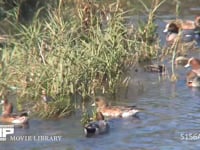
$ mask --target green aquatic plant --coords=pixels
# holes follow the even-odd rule
[[[181,33],[179,33],[177,38],[176,39],[173,43],[171,47],[172,51],[172,56],[171,61],[172,59],[172,64],[171,68],[172,70],[171,81],[173,82],[177,81],[177,76],[175,72],[175,66],[174,68],[175,63],[175,59],[177,55],[177,53],[181,52],[179,51],[178,50],[180,43],[181,37]]]
[[[175,0],[176,6],[175,12],[176,18],[177,19],[178,19],[180,15],[180,10],[181,12],[180,8],[180,4],[181,2],[179,0]]]
[[[81,123],[83,126],[87,124],[91,121],[91,118],[88,112],[84,112],[81,119]]]
[[[92,121],[96,121],[97,120],[96,116],[97,118],[97,113],[96,109],[92,109],[92,111],[91,112],[87,111],[84,112],[81,119],[81,123],[83,126],[87,124]]]

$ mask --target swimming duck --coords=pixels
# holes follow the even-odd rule
[[[1,116],[0,117],[0,122],[8,123],[19,124],[23,124],[28,122],[28,112],[23,112],[19,114],[13,114],[12,109],[13,111],[13,105],[12,107],[11,103],[9,103],[7,98],[6,97],[3,101],[2,99],[0,105],[3,105],[3,112]]]
[[[178,34],[181,30],[181,40],[184,42],[190,42],[194,40],[199,44],[200,38],[200,16],[196,16],[194,21],[190,20],[184,20],[186,21],[180,20],[175,20],[168,23],[163,31],[163,32],[167,33],[166,41],[170,44],[174,42],[174,41],[178,36]]]
[[[124,118],[129,117],[134,115],[141,110],[138,109],[137,110],[135,106],[108,106],[108,105],[103,97],[97,97],[94,104],[92,104],[92,106],[96,106],[97,107],[97,111],[102,113],[104,116],[109,117],[120,117]]]
[[[165,74],[166,73],[166,69],[164,65],[160,65],[155,64],[151,65],[148,65],[144,66],[144,70],[148,72],[156,72],[161,74]]]
[[[192,69],[189,73],[188,72],[186,77],[187,83],[187,85],[190,87],[200,87],[200,60],[196,58],[193,57],[189,59],[187,64],[184,66],[187,67],[191,66],[192,68]]]
[[[186,26],[184,26],[175,22],[170,22],[172,23],[168,23],[163,31],[165,33],[167,33],[166,40],[168,44],[172,44],[178,37],[179,32],[181,31],[181,33],[180,37],[182,42],[190,42],[194,40],[194,35],[195,31],[194,33],[195,26],[194,26],[190,28]]]
[[[0,116],[0,122],[9,123],[18,124],[22,124],[27,123],[28,119],[28,117],[24,116],[19,116],[11,117],[13,116],[7,117]]]
[[[175,65],[180,65],[185,66],[188,62],[189,59],[187,57],[181,56],[177,56],[179,57],[176,57],[175,61]]]
[[[185,66],[186,68],[190,66],[191,66],[192,70],[192,72],[196,73],[197,76],[200,76],[200,59],[199,59],[192,57],[188,60],[188,62]]]
[[[91,122],[84,127],[84,132],[86,137],[96,136],[97,135],[107,133],[109,132],[109,128],[110,128],[108,123],[104,118],[103,114],[101,112],[97,112],[96,115],[96,121]]]

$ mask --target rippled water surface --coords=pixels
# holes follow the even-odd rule
[[[129,91],[128,96],[129,98],[124,100],[124,103],[129,104],[136,104],[144,109],[144,112],[138,114],[138,118],[120,119],[115,119],[110,121],[111,128],[109,134],[103,135],[93,138],[85,138],[80,123],[80,118],[79,114],[67,119],[55,120],[47,121],[34,119],[30,120],[30,129],[15,129],[15,135],[58,135],[62,136],[62,140],[59,142],[5,142],[0,143],[1,147],[0,148],[2,150],[6,149],[11,150],[27,149],[66,150],[76,149],[79,150],[131,150],[135,149],[142,150],[172,150],[178,149],[182,150],[193,149],[198,150],[200,147],[200,140],[193,141],[183,140],[183,134],[185,138],[187,133],[200,133],[199,127],[200,121],[200,89],[192,89],[185,86],[185,80],[181,77],[179,81],[175,84],[170,83],[168,80],[164,80],[158,81],[157,75],[153,74],[145,74],[146,78],[142,81],[146,84],[143,94],[136,96],[131,95],[133,89]],[[180,74],[184,75],[184,68],[180,68]]]
[[[48,120],[30,119],[30,128],[26,129],[21,129],[19,128],[15,129],[15,135],[57,135],[62,136],[62,140],[58,142],[27,142],[23,141],[17,142],[0,142],[0,150],[78,150],[200,150],[200,139],[191,141],[185,139],[189,133],[196,134],[200,134],[200,89],[188,88],[185,84],[185,79],[184,77],[187,71],[184,67],[180,67],[176,69],[180,77],[177,83],[172,83],[167,79],[159,79],[158,74],[144,73],[143,71],[139,71],[134,79],[136,81],[130,84],[126,99],[124,96],[119,97],[121,103],[129,105],[135,104],[139,107],[144,108],[143,112],[139,113],[137,118],[121,119],[115,119],[110,121],[111,128],[109,134],[103,135],[93,138],[85,138],[82,129],[80,122],[80,114],[78,113],[70,117],[59,120]],[[199,5],[200,1],[188,0],[187,2],[183,2],[182,6],[184,9],[181,16],[184,18],[192,18],[199,13],[200,9]],[[159,34],[162,35],[161,31],[164,27],[165,23],[162,21],[168,18],[173,18],[173,14],[169,14],[174,10],[170,9],[174,5],[169,3],[164,6],[158,21],[159,27]],[[144,85],[142,89],[137,87],[135,84],[137,81]],[[199,52],[194,52],[195,56],[199,56]]]

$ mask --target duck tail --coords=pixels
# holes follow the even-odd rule
[[[134,105],[130,105],[132,106],[125,106],[128,108],[136,108],[136,106]]]
[[[21,116],[25,116],[28,117],[28,112],[24,111],[26,112],[22,112],[18,115],[21,117]]]

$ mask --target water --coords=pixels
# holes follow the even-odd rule
[[[62,140],[59,142],[5,142],[0,143],[0,150],[12,150],[27,149],[38,150],[42,149],[49,150],[69,150],[73,149],[82,150],[115,150],[116,148],[120,150],[131,150],[135,149],[142,150],[180,150],[186,150],[190,149],[197,150],[200,148],[200,140],[191,141],[187,140],[183,140],[182,135],[190,133],[200,134],[199,126],[200,118],[200,89],[188,88],[185,84],[184,73],[187,71],[183,68],[179,68],[179,72],[181,76],[179,81],[175,84],[171,83],[167,80],[158,81],[157,74],[145,74],[142,76],[147,77],[142,81],[145,84],[144,93],[138,95],[137,97],[132,95],[132,90],[129,89],[128,98],[123,101],[123,103],[130,104],[136,104],[140,107],[144,108],[144,112],[138,114],[139,118],[119,119],[110,120],[111,129],[109,134],[103,135],[93,138],[85,138],[80,123],[80,115],[75,115],[69,118],[48,121],[35,119],[30,119],[30,129],[15,129],[15,135],[58,135],[62,136]]]
[[[0,142],[0,150],[17,150],[21,149],[28,150],[117,150],[194,150],[200,150],[200,140],[192,140],[186,139],[189,133],[200,135],[199,125],[200,121],[200,89],[188,88],[185,84],[185,75],[187,71],[184,67],[180,67],[176,70],[180,77],[177,83],[170,83],[168,79],[163,79],[159,80],[158,74],[145,73],[141,70],[133,76],[136,76],[130,86],[126,98],[122,94],[120,97],[121,101],[117,103],[131,104],[130,105],[135,104],[145,110],[138,114],[138,118],[120,119],[115,119],[110,121],[111,128],[109,134],[103,135],[93,138],[85,138],[83,132],[80,122],[81,115],[78,113],[70,117],[57,120],[42,120],[34,118],[30,120],[30,128],[26,129],[16,128],[14,136],[25,135],[38,136],[36,135],[63,136],[60,142],[35,142],[31,141],[27,142],[26,141],[14,142],[6,141],[8,142]],[[183,18],[189,18],[191,19],[198,14],[200,7],[197,7],[200,2],[198,1],[189,1],[182,3],[183,10],[181,16]],[[163,8],[157,21],[159,25],[158,32],[163,40],[163,35],[161,32],[165,24],[163,20],[175,17],[169,14],[168,9],[174,5],[168,2]],[[139,82],[145,86],[141,89],[134,84]],[[189,55],[194,55],[199,56],[198,52],[195,52]]]

